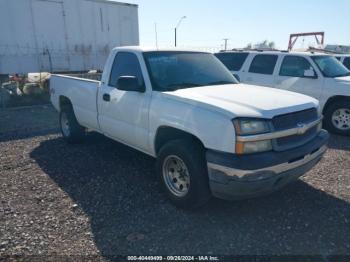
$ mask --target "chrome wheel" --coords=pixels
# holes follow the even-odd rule
[[[163,163],[163,178],[166,186],[172,194],[178,197],[184,197],[188,193],[190,185],[190,177],[188,169],[183,160],[176,156],[172,155],[166,158]]]
[[[71,132],[70,129],[68,117],[66,113],[64,111],[61,115],[61,126],[62,132],[65,137],[69,137]]]
[[[350,109],[346,108],[343,108],[335,110],[332,116],[332,122],[334,126],[335,127],[340,130],[350,130]]]

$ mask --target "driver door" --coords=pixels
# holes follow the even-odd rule
[[[145,84],[139,60],[136,54],[129,52],[118,52],[115,57],[109,79],[101,85],[98,97],[99,113],[99,119],[100,127],[104,134],[116,140],[144,151],[148,150],[148,110],[151,97],[149,89],[144,92],[118,90],[118,79],[122,76],[136,76],[140,87]]]
[[[322,92],[322,85],[323,87],[322,79],[317,74],[317,73],[311,64],[305,57],[292,55],[286,55],[283,59],[279,72],[275,79],[275,88],[282,89],[303,94],[313,97],[317,99],[320,99]]]

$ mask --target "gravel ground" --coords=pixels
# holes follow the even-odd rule
[[[333,255],[350,254],[350,138],[332,136],[329,149],[323,160],[300,181],[270,196],[248,201],[230,202],[214,199],[206,206],[196,212],[179,210],[167,202],[154,175],[154,160],[149,157],[99,135],[92,133],[83,145],[67,145],[58,133],[56,112],[50,107],[36,107],[17,110],[0,111],[0,257],[6,255],[48,255],[53,256],[78,255],[91,256],[95,259],[103,260],[112,255],[151,254],[221,254],[262,254]]]

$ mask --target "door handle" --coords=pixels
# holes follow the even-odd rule
[[[109,94],[104,94],[103,96],[103,100],[107,102],[110,102],[111,98]]]

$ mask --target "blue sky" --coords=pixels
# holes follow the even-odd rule
[[[150,46],[155,45],[155,23],[157,23],[158,39],[159,46],[172,46],[174,42],[174,28],[180,18],[185,15],[187,16],[178,30],[178,44],[183,47],[220,48],[223,44],[223,38],[229,38],[229,47],[242,47],[251,42],[253,43],[260,42],[266,39],[275,42],[278,48],[286,49],[290,33],[314,31],[326,31],[326,43],[346,44],[350,46],[350,0],[303,0],[251,0],[247,1],[239,0],[126,0],[126,2],[135,3],[139,5],[140,44]],[[304,40],[300,39],[298,47],[307,46],[315,41],[311,37]]]

